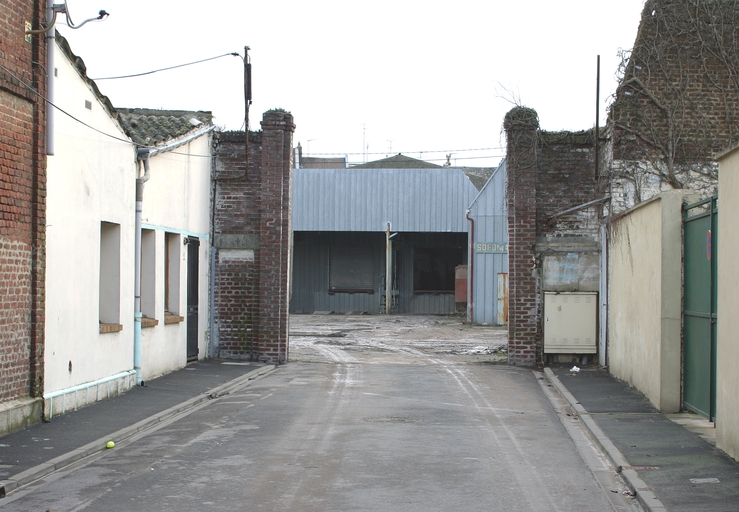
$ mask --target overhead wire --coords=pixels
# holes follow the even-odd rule
[[[131,140],[127,140],[105,132],[88,124],[71,114],[52,102],[46,97],[38,92],[33,86],[27,83],[2,64],[0,64],[1,68],[25,87],[33,94],[45,101],[55,109],[64,114],[75,121],[92,130],[103,135],[118,141],[127,143],[137,147],[142,147]],[[233,52],[213,57],[175,66],[168,67],[139,74],[119,77],[113,77],[94,79],[90,78],[90,80],[102,80],[120,78],[125,78],[137,76],[141,76],[158,72],[196,64],[228,56],[237,56],[241,57],[239,53]],[[194,156],[207,156],[205,155],[191,155]]]
[[[159,72],[180,68],[222,58],[228,56],[235,56],[242,57],[238,52],[231,52],[216,56],[187,63],[176,65],[135,74],[118,76],[97,78],[90,78],[91,80],[96,81],[122,79],[137,77],[153,74]]]
[[[429,153],[454,153],[474,151],[482,151],[501,150],[506,148],[502,146],[496,147],[479,148],[463,149],[455,149],[433,150],[420,150],[397,152],[393,151],[393,155],[400,154],[407,155]],[[389,151],[379,151],[377,152],[356,152],[334,153],[311,152],[311,156],[315,155],[324,156],[332,156],[377,155],[387,155]]]
[[[138,146],[132,141],[121,138],[102,131],[77,118],[49,100],[44,96],[36,91],[34,87],[22,80],[6,67],[0,63],[0,67],[35,95],[48,103],[54,108],[75,121],[103,135],[118,141]],[[159,72],[197,64],[229,56],[242,56],[236,52],[231,52],[212,57],[191,62],[135,74],[112,77],[89,78],[94,81],[105,80],[122,79],[143,76]],[[451,153],[478,151],[487,151],[505,149],[503,146],[497,147],[458,149],[430,150],[400,152],[396,154]],[[365,153],[357,152],[331,153],[313,153],[310,155],[327,156],[384,155],[388,155],[387,151]],[[456,157],[455,160],[497,158],[505,155],[494,155],[490,156],[464,157]],[[429,161],[446,161],[446,158],[437,158],[425,160]],[[211,157],[211,155],[198,155],[188,154],[189,156],[204,157]],[[183,155],[186,153],[174,152]]]
[[[124,142],[135,146],[133,141],[124,139],[107,133],[84,122],[55,104],[43,95],[36,91],[34,87],[30,85],[21,79],[5,66],[0,63],[0,68],[1,68],[29,90],[33,94],[37,96],[46,102],[54,108],[79,123],[103,135],[118,141]]]

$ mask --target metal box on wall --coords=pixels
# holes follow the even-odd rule
[[[544,353],[561,354],[591,354],[596,353],[597,336],[597,293],[566,293],[546,292],[544,298]]]

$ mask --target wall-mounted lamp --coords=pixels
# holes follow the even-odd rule
[[[36,35],[45,33],[52,29],[55,24],[57,15],[59,13],[65,14],[67,25],[73,29],[79,29],[87,23],[91,21],[101,21],[107,18],[110,15],[104,10],[100,10],[97,17],[87,19],[78,25],[75,25],[69,14],[66,2],[62,4],[54,4],[51,7],[52,16],[46,27],[43,27],[37,30],[26,30],[26,35]]]

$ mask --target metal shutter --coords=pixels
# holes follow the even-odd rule
[[[329,292],[353,292],[372,293],[374,284],[374,273],[373,248],[369,246],[331,246],[329,257]]]

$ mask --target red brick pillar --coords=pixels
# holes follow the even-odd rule
[[[295,128],[292,115],[281,111],[270,111],[264,114],[262,124],[262,160],[260,168],[260,216],[259,233],[260,243],[258,259],[258,317],[257,344],[260,360],[283,364],[288,358],[288,279],[291,233],[292,134]]]
[[[533,366],[541,362],[540,283],[536,260],[535,246],[536,242],[538,141],[539,126],[537,113],[533,109],[517,107],[507,113],[504,123],[507,139],[507,166],[508,180],[507,191],[509,254],[509,364],[519,366]]]

